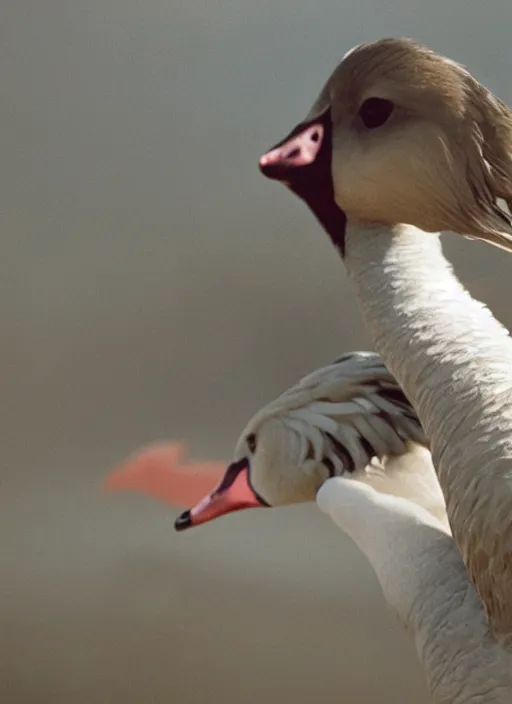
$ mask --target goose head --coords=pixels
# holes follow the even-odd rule
[[[464,67],[408,39],[386,39],[354,47],[348,52],[328,80],[306,118],[283,140],[260,158],[260,169],[265,176],[282,182],[307,203],[343,254],[346,220],[379,225],[410,224],[430,233],[448,230],[512,250],[512,222],[509,214],[499,206],[498,199],[512,203],[512,113],[507,106],[474,79]]]
[[[178,531],[208,521],[230,512],[257,507],[274,507],[315,500],[317,491],[329,477],[346,475],[378,485],[381,490],[393,493],[406,491],[404,482],[386,473],[388,459],[401,456],[417,447],[428,454],[426,438],[415,413],[395,381],[377,354],[358,352],[345,355],[332,364],[317,370],[303,379],[257,413],[244,429],[236,446],[233,459],[218,487],[193,508],[184,512],[176,521],[175,526]],[[402,466],[399,470],[404,477],[408,474],[424,499],[428,491],[410,467]],[[442,499],[433,468],[428,458],[426,481],[433,483],[437,501]],[[419,462],[425,468],[425,458]]]

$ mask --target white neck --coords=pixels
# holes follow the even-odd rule
[[[364,472],[354,473],[354,478],[361,482],[370,486],[379,492],[407,499],[423,508],[433,515],[441,524],[446,531],[451,532],[446,512],[445,502],[432,462],[430,453],[425,447],[408,442],[406,453],[399,455],[389,455],[383,459],[383,471],[374,471],[370,465]]]
[[[459,553],[452,540],[432,515],[420,507],[404,499],[382,494],[354,480],[337,478],[326,482],[318,492],[317,503],[355,542],[366,555],[375,572],[387,601],[413,636],[420,661],[425,672],[430,696],[435,704],[504,703],[510,701],[512,686],[512,655],[502,648],[489,632],[484,609],[471,584]]]
[[[475,553],[475,541],[488,542],[482,545],[484,553],[492,556],[498,539],[510,548],[512,540],[512,365],[512,342],[507,332],[481,303],[473,300],[454,275],[450,265],[443,256],[439,236],[422,232],[411,226],[371,227],[351,223],[347,229],[345,264],[356,290],[363,316],[376,348],[414,406],[429,438],[434,462],[447,503],[447,510],[457,543],[472,574],[471,555]],[[492,594],[483,595],[481,583],[476,585],[488,607],[492,600]]]

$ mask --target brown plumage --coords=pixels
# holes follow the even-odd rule
[[[396,107],[385,136],[360,135],[359,151],[352,140],[350,156],[343,150],[337,153],[338,160],[351,174],[342,191],[344,200],[338,204],[355,217],[388,223],[391,211],[395,222],[411,223],[428,232],[450,230],[483,239],[508,250],[512,250],[512,220],[496,201],[497,197],[512,203],[512,114],[509,108],[475,80],[464,67],[408,39],[385,39],[371,44],[362,44],[353,50],[333,73],[312,109],[310,116],[323,110],[328,101],[331,106],[333,126],[340,144],[343,140],[342,133],[352,128],[359,107],[368,96],[393,100]],[[430,204],[425,208],[425,193],[436,198],[436,215],[433,219]],[[398,161],[396,170],[389,171],[390,150],[395,150]],[[358,178],[366,178],[365,197],[362,202]],[[371,199],[370,187],[380,188],[379,198]],[[374,152],[374,159],[359,157],[370,150]],[[379,160],[379,151],[385,149],[386,154]]]

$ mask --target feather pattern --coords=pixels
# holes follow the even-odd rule
[[[281,448],[281,460],[299,466],[324,464],[330,476],[362,471],[376,460],[381,463],[388,456],[400,455],[407,452],[409,441],[428,448],[428,442],[421,425],[409,402],[377,354],[368,352],[352,352],[306,376],[257,413],[243,431],[235,452],[237,459],[248,454],[246,438],[254,435],[256,446],[255,456],[262,451],[260,439],[269,436],[269,424],[273,445]],[[268,463],[271,454],[267,447],[264,455]],[[280,434],[280,443],[276,442],[276,434]]]

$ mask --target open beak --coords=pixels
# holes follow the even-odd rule
[[[260,507],[269,505],[254,491],[250,483],[249,472],[249,464],[246,457],[241,460],[233,463],[228,467],[222,480],[216,488],[193,508],[182,513],[175,521],[175,530],[180,531],[212,520],[228,513],[244,509]]]
[[[344,240],[346,225],[346,215],[335,202],[332,174],[332,128],[331,111],[329,107],[319,116],[312,120],[300,124],[283,140],[263,155],[259,161],[259,167],[263,175],[271,179],[279,181],[287,186],[308,205],[337,248],[344,252]]]

